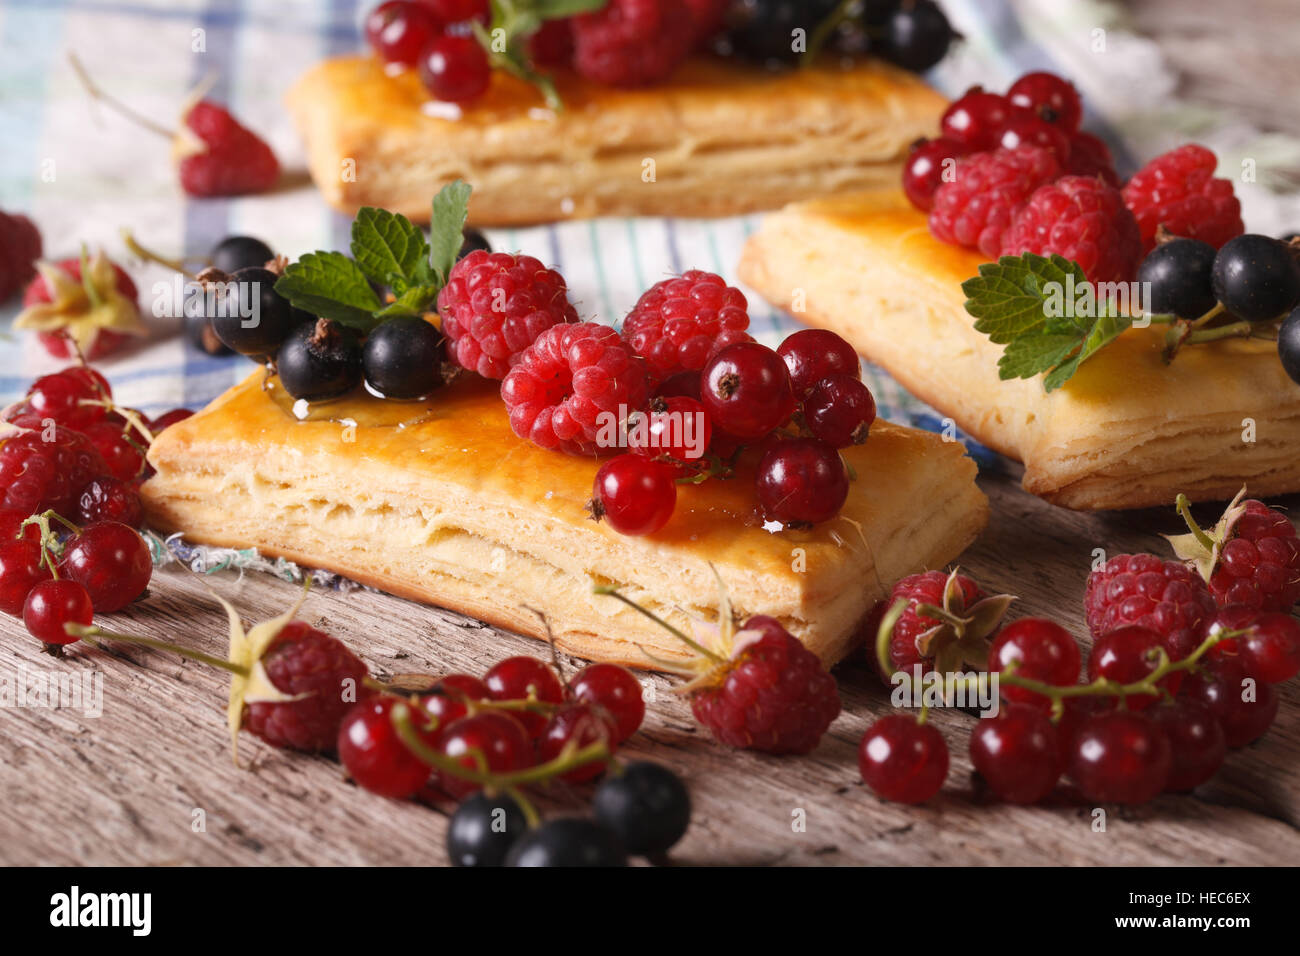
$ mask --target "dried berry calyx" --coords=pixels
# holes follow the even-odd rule
[[[968,666],[981,671],[987,666],[991,636],[996,633],[1011,603],[1016,599],[1014,595],[1000,594],[985,597],[967,606],[958,571],[955,567],[945,582],[941,607],[919,602],[914,609],[918,617],[934,621],[934,626],[916,636],[916,649],[923,659],[933,659],[933,670],[942,674],[956,673]],[[888,650],[886,646],[884,673],[890,673],[895,669],[888,665]]]
[[[89,352],[100,332],[109,331],[122,335],[144,336],[149,332],[141,319],[137,303],[121,291],[116,269],[101,249],[90,257],[83,251],[79,277],[65,267],[41,260],[35,266],[48,294],[48,301],[38,301],[25,308],[15,319],[14,328],[43,332],[67,334],[83,352]]]
[[[1200,527],[1190,513],[1190,502],[1185,494],[1178,494],[1176,501],[1176,508],[1190,529],[1188,533],[1177,535],[1164,535],[1178,557],[1192,564],[1205,581],[1209,582],[1218,563],[1224,544],[1233,536],[1236,525],[1247,509],[1243,501],[1247,488],[1243,486],[1213,527],[1207,530]]]

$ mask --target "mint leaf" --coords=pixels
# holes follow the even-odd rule
[[[563,106],[553,81],[549,76],[534,69],[527,48],[527,38],[538,31],[545,20],[558,19],[598,10],[606,6],[609,0],[490,0],[491,19],[487,28],[476,21],[470,21],[473,33],[487,54],[493,68],[502,70],[537,87],[548,107],[558,112]]]
[[[1044,388],[1048,393],[1060,387],[1075,373],[1080,365],[1114,340],[1132,326],[1132,317],[1103,315],[1097,318],[1076,353],[1067,361],[1063,362],[1046,375],[1044,379]]]
[[[429,246],[430,250],[429,262],[433,273],[437,277],[439,286],[444,284],[455,262],[463,241],[463,231],[467,216],[468,204],[472,189],[467,183],[458,179],[443,187],[433,199]]]
[[[432,309],[440,288],[437,284],[411,286],[401,294],[393,301],[376,313],[376,318],[386,318],[399,315],[420,315]]]
[[[429,258],[429,245],[420,229],[404,216],[374,207],[363,207],[357,214],[351,228],[351,251],[358,267],[371,281],[392,287],[399,296],[407,287],[429,284],[431,277]]]
[[[358,264],[340,252],[318,252],[306,254],[288,265],[274,289],[297,307],[317,316],[333,319],[343,324],[367,331],[376,324],[373,314],[383,306]]]

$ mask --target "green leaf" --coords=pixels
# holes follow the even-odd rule
[[[373,314],[382,308],[382,304],[358,264],[340,252],[318,252],[304,254],[298,261],[289,264],[275,286],[275,290],[295,306],[318,316],[333,319],[343,324],[365,330],[372,328],[376,324]]]
[[[999,377],[1003,379],[1030,378],[1053,368],[1063,361],[1080,346],[1080,337],[1068,335],[1040,335],[1023,337],[1009,342],[998,362]]]
[[[443,187],[433,199],[430,233],[430,266],[440,286],[445,283],[463,243],[463,230],[467,217],[468,203],[472,189],[467,183],[458,179]]]
[[[1081,344],[1077,354],[1051,371],[1044,379],[1045,391],[1050,392],[1063,385],[1075,372],[1081,364],[1114,340],[1132,326],[1132,317],[1103,315],[1097,318]]]
[[[395,301],[389,304],[377,313],[375,317],[384,318],[400,315],[420,315],[430,310],[436,299],[439,289],[438,285],[431,284],[411,287],[397,297]]]
[[[430,282],[429,245],[420,229],[404,216],[374,207],[363,207],[357,214],[351,228],[351,251],[358,267],[373,282],[395,287],[395,291],[414,285],[423,285]]]

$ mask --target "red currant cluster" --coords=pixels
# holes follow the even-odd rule
[[[1203,238],[1217,247],[1244,230],[1230,180],[1213,179],[1214,155],[1201,147],[1188,146],[1155,159],[1122,188],[1108,147],[1097,137],[1079,129],[1082,105],[1074,85],[1053,74],[1041,72],[1022,75],[1003,96],[975,87],[951,105],[941,119],[941,136],[916,144],[905,165],[902,186],[911,203],[929,215],[930,232],[942,241],[978,249],[989,258],[1026,253],[1057,254],[1078,263],[1093,282],[1132,281],[1142,254],[1152,248],[1157,225],[1174,235]]]
[[[1002,704],[996,717],[980,720],[970,739],[971,760],[984,783],[1002,799],[1019,804],[1040,802],[1066,774],[1086,800],[1143,803],[1163,792],[1189,791],[1214,776],[1230,748],[1244,747],[1264,734],[1276,715],[1279,697],[1274,687],[1300,673],[1300,623],[1288,613],[1300,596],[1300,543],[1289,520],[1259,501],[1235,502],[1211,533],[1194,527],[1187,540],[1172,539],[1179,553],[1196,544],[1211,556],[1192,565],[1150,555],[1120,555],[1091,573],[1084,600],[1093,641],[1084,683],[1080,683],[1081,654],[1072,636],[1055,622],[1040,618],[1020,619],[996,631],[988,648],[986,670],[998,675]],[[948,774],[948,745],[922,715],[894,714],[873,723],[860,743],[859,760],[862,778],[883,798],[910,803],[923,802],[938,792]],[[971,621],[968,603],[979,595],[976,584],[953,573],[947,584],[958,606],[935,607],[933,582],[917,580],[895,589],[877,635],[877,659],[884,673],[934,659],[927,642],[955,620]]]
[[[3,411],[7,432],[0,443],[0,611],[22,617],[29,632],[54,650],[77,639],[64,630],[65,623],[90,624],[92,614],[118,611],[145,592],[152,572],[150,550],[135,528],[143,518],[138,486],[147,474],[144,450],[156,432],[191,413],[180,408],[147,423],[140,413],[114,405],[107,380],[88,366],[75,366],[36,380],[22,401]]]

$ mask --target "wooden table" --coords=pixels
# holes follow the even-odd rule
[[[13,618],[0,618],[0,676],[103,673],[103,715],[94,719],[73,711],[7,706],[0,713],[0,862],[11,864],[441,864],[447,808],[386,801],[345,782],[339,765],[328,759],[277,752],[245,736],[240,744],[246,770],[232,765],[224,721],[225,675],[169,654],[130,648],[111,654],[80,649],[60,663],[44,655]],[[691,829],[672,857],[680,864],[1300,864],[1300,690],[1286,686],[1277,723],[1260,743],[1233,753],[1216,779],[1191,796],[1167,796],[1139,809],[1108,808],[1105,832],[1095,830],[1092,807],[1061,796],[1046,806],[1019,808],[991,803],[974,791],[965,742],[973,719],[952,711],[933,715],[953,750],[953,768],[941,796],[918,809],[883,803],[859,781],[855,747],[868,723],[890,708],[882,684],[859,660],[837,669],[845,710],[815,753],[805,759],[771,758],[719,748],[696,725],[668,679],[656,677],[646,725],[623,753],[665,762],[687,778],[696,809]],[[981,479],[993,502],[993,523],[961,564],[989,588],[1020,594],[1016,614],[1051,614],[1084,639],[1081,596],[1094,547],[1113,553],[1163,549],[1157,532],[1178,530],[1173,511],[1084,516],[1053,508],[1021,492],[1012,476]],[[1263,66],[1277,24],[1290,24],[1291,0],[1251,0],[1234,7],[1231,33],[1249,56],[1205,55],[1207,43],[1222,51],[1222,4],[1197,0],[1147,0],[1133,6],[1140,26],[1158,35],[1198,96],[1251,109],[1252,118],[1290,130],[1300,125],[1287,97],[1258,97],[1260,89],[1287,89],[1279,76],[1296,68],[1291,57]],[[482,671],[504,655],[541,652],[539,644],[446,612],[368,591],[345,595],[318,590],[308,597],[303,616],[348,641],[380,676],[403,672]],[[272,616],[294,601],[298,588],[265,575],[224,573],[203,580],[174,566],[157,572],[148,599],[111,619],[112,627],[176,640],[219,655],[224,652],[225,618],[205,588],[209,584],[254,620]],[[541,801],[545,808],[579,808],[587,790],[559,787]]]

